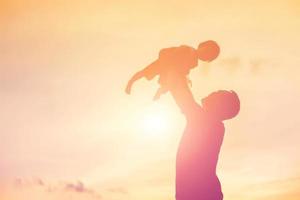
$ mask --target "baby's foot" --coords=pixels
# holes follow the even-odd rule
[[[160,87],[157,91],[154,97],[153,98],[154,101],[158,100],[162,94],[166,93],[168,90],[164,87]]]

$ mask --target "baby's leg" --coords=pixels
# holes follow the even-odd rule
[[[162,94],[164,94],[168,92],[171,88],[176,87],[176,85],[179,79],[184,79],[184,80],[191,88],[192,84],[192,83],[190,79],[185,75],[179,73],[175,71],[170,71],[167,73],[161,74],[158,82],[161,86],[157,91],[153,99],[154,100],[158,100]]]
[[[153,99],[154,100],[158,100],[162,94],[164,94],[169,90],[167,88],[162,86],[162,87],[159,88],[156,93]]]
[[[159,79],[159,83],[161,86],[157,91],[153,99],[153,100],[157,100],[161,97],[160,96],[166,93],[177,84],[175,83],[180,79],[184,78],[190,85],[191,83],[191,81],[184,76],[180,75],[176,73],[168,72],[169,73],[161,74]]]

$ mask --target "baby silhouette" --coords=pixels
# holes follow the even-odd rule
[[[134,82],[144,77],[148,80],[152,80],[155,76],[159,75],[159,81],[160,87],[157,91],[154,97],[154,101],[155,100],[159,99],[161,95],[167,92],[173,86],[175,82],[181,79],[187,82],[191,85],[191,81],[188,79],[188,75],[191,69],[195,68],[198,64],[198,59],[205,62],[210,62],[217,58],[219,54],[220,50],[218,45],[215,41],[209,40],[199,44],[197,50],[192,47],[184,45],[177,47],[173,47],[162,49],[159,53],[159,58],[155,61],[142,70],[134,74],[132,78],[129,81],[126,88],[126,93],[129,94],[131,93],[131,89]]]

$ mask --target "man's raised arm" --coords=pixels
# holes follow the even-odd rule
[[[188,82],[186,79],[179,77],[181,78],[176,78],[176,75],[173,76],[174,80],[172,84],[172,87],[169,89],[176,103],[179,107],[184,115],[187,117],[189,117],[195,110],[195,109],[199,108],[199,106],[195,100],[191,91],[189,87]]]

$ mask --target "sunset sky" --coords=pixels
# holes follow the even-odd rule
[[[131,75],[156,59],[160,49],[184,44],[196,47],[200,42],[210,39],[217,41],[222,49],[217,60],[209,64],[200,63],[191,73],[190,78],[193,82],[192,90],[198,102],[213,91],[221,89],[235,90],[240,97],[241,110],[237,118],[225,122],[225,139],[221,150],[217,173],[221,181],[225,200],[299,200],[300,192],[300,104],[300,36],[300,2],[296,0],[272,0],[218,1],[186,0],[182,1],[106,0],[1,0],[0,5],[0,186],[0,200],[70,200],[175,200],[175,159],[177,146],[185,125],[185,119],[169,94],[165,95],[157,102],[153,102],[152,98],[158,86],[157,81],[142,80],[136,84],[131,95],[126,95],[124,91],[127,81]]]

